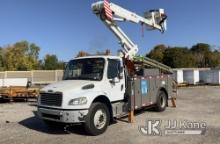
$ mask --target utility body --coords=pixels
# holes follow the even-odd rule
[[[98,135],[104,132],[107,128],[110,122],[120,117],[128,115],[129,112],[151,106],[158,111],[164,111],[168,104],[168,100],[172,95],[172,70],[168,67],[156,61],[149,59],[150,58],[137,57],[138,48],[119,27],[116,21],[129,21],[150,27],[152,29],[157,29],[163,32],[166,28],[166,17],[163,10],[153,10],[145,14],[145,18],[138,15],[112,3],[109,3],[105,0],[92,4],[92,10],[101,20],[118,38],[122,47],[120,51],[120,56],[99,55],[93,56],[88,56],[75,58],[69,61],[65,68],[63,80],[49,85],[41,89],[40,96],[38,100],[38,111],[39,117],[45,121],[49,126],[55,122],[70,124],[75,123],[79,123],[84,125],[86,131],[92,135]]]

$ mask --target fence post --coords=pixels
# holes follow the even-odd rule
[[[29,71],[31,72],[31,82],[34,83],[33,72],[33,70]]]
[[[5,71],[4,78],[5,80],[7,77],[7,71]]]
[[[56,76],[58,76],[57,71],[56,69],[55,72],[55,81],[57,82],[58,81],[58,77]]]
[[[5,80],[7,77],[7,71],[5,71],[4,74],[3,85],[1,86],[5,86]]]

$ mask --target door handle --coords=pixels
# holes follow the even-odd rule
[[[124,85],[122,83],[121,86],[121,92],[124,88]]]

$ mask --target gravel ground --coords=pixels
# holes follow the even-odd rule
[[[64,131],[63,128],[49,128],[39,119],[35,117],[36,111],[36,106],[34,102],[26,103],[0,103],[0,144],[38,144],[42,143],[53,144],[61,144],[78,143],[76,144],[87,143],[91,144],[98,143],[113,143],[130,144],[137,143],[144,144],[142,143],[155,144],[168,143],[173,144],[177,143],[192,144],[201,144],[214,143],[219,144],[220,138],[220,87],[210,87],[201,87],[183,88],[179,89],[179,93],[177,101],[177,108],[168,107],[165,112],[159,113],[147,110],[138,113],[135,118],[135,123],[131,124],[127,123],[127,118],[119,120],[115,124],[111,124],[105,133],[99,136],[87,136],[81,126],[75,126],[68,128],[68,131]],[[145,124],[147,119],[158,119],[162,120],[162,127],[168,119],[180,121],[182,120],[195,121],[199,121],[206,122],[207,126],[206,134],[202,135],[173,135],[151,136],[141,134],[137,127]]]

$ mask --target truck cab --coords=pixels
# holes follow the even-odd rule
[[[40,117],[47,122],[53,121],[65,123],[78,123],[85,122],[86,118],[93,103],[105,103],[104,107],[108,109],[110,115],[112,110],[111,103],[121,101],[123,101],[125,92],[125,75],[123,67],[123,63],[121,58],[116,56],[92,56],[88,57],[75,58],[69,61],[65,68],[63,80],[56,83],[51,84],[41,89],[40,96],[38,102],[38,112]],[[98,112],[97,118],[103,115],[102,112]]]

